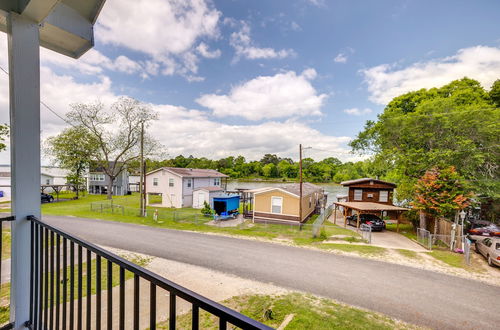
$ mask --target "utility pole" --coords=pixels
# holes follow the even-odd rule
[[[303,221],[302,220],[302,197],[303,193],[302,180],[302,146],[303,145],[299,144],[299,222]]]
[[[144,211],[145,207],[144,199],[143,197],[145,193],[144,184],[144,149],[144,122],[141,122],[141,126],[140,145],[140,184],[139,188],[140,196],[140,216],[142,217],[146,216]]]

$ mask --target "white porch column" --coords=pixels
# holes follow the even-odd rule
[[[38,25],[14,13],[10,13],[7,18],[8,32],[10,99],[10,136],[12,183],[12,213],[17,218],[12,223],[11,291],[10,312],[11,322],[15,322],[14,329],[25,329],[24,324],[30,317],[30,222],[26,219],[29,214],[40,218],[40,102],[39,37]]]

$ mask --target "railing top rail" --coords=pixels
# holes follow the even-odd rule
[[[42,221],[33,216],[29,216],[28,220],[40,225],[81,246],[133,273],[156,285],[197,306],[216,316],[220,317],[234,325],[246,329],[272,329],[272,328],[253,319],[198,294],[146,269],[135,264],[115,254],[105,250],[96,245],[70,235],[57,228]]]

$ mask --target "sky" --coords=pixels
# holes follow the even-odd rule
[[[386,0],[372,1],[350,0],[335,1],[321,0],[107,0],[95,26],[95,47],[77,60],[41,48],[41,100],[62,117],[71,109],[70,105],[78,102],[89,103],[98,100],[109,106],[121,96],[130,96],[150,105],[160,116],[148,132],[162,143],[168,156],[190,155],[215,159],[232,155],[243,155],[249,160],[260,159],[266,152],[297,159],[299,143],[307,148],[304,156],[320,160],[327,157],[336,157],[344,161],[362,159],[360,155],[351,155],[348,143],[362,130],[366,120],[374,120],[392,98],[409,91],[440,86],[465,76],[478,80],[487,90],[500,75],[500,1],[492,0],[465,1],[461,0]],[[65,122],[42,106],[42,139],[57,134],[68,126]],[[9,123],[7,75],[0,71],[0,122]],[[7,36],[0,32],[0,66],[7,70]],[[9,151],[0,152],[0,164],[9,162]]]

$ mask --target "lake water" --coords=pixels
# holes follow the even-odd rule
[[[229,180],[227,184],[227,190],[246,189],[252,189],[268,187],[278,187],[284,184],[283,182],[269,182],[253,181],[249,181]],[[335,201],[337,195],[347,195],[348,191],[347,187],[344,187],[338,184],[332,183],[314,183],[323,188],[328,194],[328,199],[327,204],[330,204]]]

